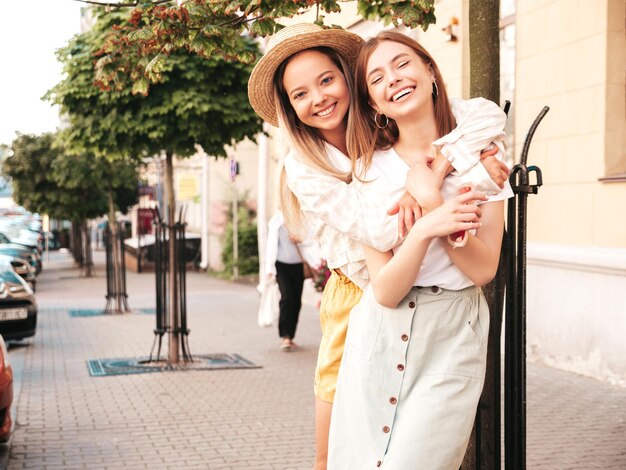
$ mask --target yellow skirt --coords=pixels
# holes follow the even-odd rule
[[[339,368],[343,354],[350,311],[360,301],[363,291],[343,274],[333,270],[324,290],[320,307],[320,319],[322,335],[319,351],[314,383],[314,391],[317,398],[330,403],[334,401],[336,385]]]

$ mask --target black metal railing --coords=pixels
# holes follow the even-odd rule
[[[187,362],[192,361],[188,340],[189,332],[187,318],[186,285],[186,261],[185,212],[181,209],[177,222],[172,225],[167,224],[162,218],[159,211],[155,209],[154,225],[155,245],[156,307],[156,327],[154,331],[155,336],[148,361],[160,360],[164,334],[169,332],[177,337],[181,349],[183,361]],[[171,298],[172,294],[176,300],[174,308],[177,318],[175,323],[180,326],[172,328]],[[171,266],[169,251],[169,238],[172,234],[175,240],[174,247],[173,266]],[[172,269],[175,274],[175,292],[172,291]],[[156,355],[154,354],[156,346]]]
[[[538,126],[549,110],[547,106],[541,110],[528,131],[524,143],[519,164],[515,164],[508,179],[516,196],[508,201],[507,218],[506,246],[507,258],[507,275],[505,305],[504,417],[505,470],[522,470],[526,468],[526,244],[527,200],[528,194],[537,194],[542,182],[541,170],[535,166],[527,166],[527,159],[531,141]],[[534,183],[530,178],[534,174]]]
[[[122,225],[116,221],[117,227],[117,232],[114,238],[109,225],[106,226],[103,239],[105,247],[106,259],[106,274],[107,288],[105,313],[121,313],[130,312],[130,308],[128,304],[128,296],[126,288],[125,246],[124,241],[124,231]],[[118,258],[116,263],[114,244],[117,248]],[[116,272],[116,265],[118,269]]]

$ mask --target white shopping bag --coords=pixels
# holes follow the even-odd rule
[[[268,327],[273,325],[278,317],[279,311],[279,306],[280,294],[278,285],[274,277],[274,279],[267,281],[262,286],[258,286],[261,293],[260,303],[258,313],[258,325],[262,327]]]

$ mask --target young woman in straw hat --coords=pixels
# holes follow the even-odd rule
[[[332,470],[382,468],[393,470],[416,469],[456,470],[460,466],[470,434],[484,380],[489,313],[480,287],[492,279],[497,269],[503,230],[503,200],[513,195],[508,182],[501,193],[491,197],[472,191],[459,195],[456,189],[463,184],[458,174],[446,177],[440,191],[439,181],[428,166],[431,143],[452,131],[455,120],[438,67],[431,56],[417,42],[398,32],[386,31],[362,45],[355,69],[357,91],[355,125],[369,133],[369,138],[352,142],[351,154],[361,155],[355,168],[356,186],[363,196],[373,197],[378,189],[367,182],[376,178],[403,188],[407,179],[413,181],[414,195],[425,211],[399,247],[387,252],[364,246],[371,283],[351,315],[331,423],[328,468]],[[444,238],[457,230],[473,231],[464,237],[465,246],[454,248]]]
[[[320,312],[322,335],[315,378],[316,412],[316,469],[326,468],[328,430],[338,371],[342,356],[349,312],[359,300],[369,280],[359,241],[386,251],[397,244],[401,238],[398,228],[398,218],[410,229],[414,210],[419,217],[419,210],[414,201],[407,203],[402,217],[388,215],[385,210],[405,193],[392,184],[374,182],[378,189],[376,198],[363,198],[351,184],[351,162],[347,155],[347,131],[353,115],[353,83],[351,69],[362,39],[353,33],[336,29],[324,30],[312,23],[286,27],[271,38],[264,56],[255,67],[249,82],[249,98],[256,112],[266,121],[283,129],[289,139],[292,150],[286,158],[281,187],[283,212],[286,224],[292,233],[302,236],[305,224],[303,213],[312,226],[333,273],[324,291]],[[491,179],[482,165],[468,166],[478,184],[484,184]],[[496,107],[479,103],[485,108],[480,114],[499,118],[501,111]],[[491,169],[494,179],[502,179],[501,168],[497,162]],[[457,161],[478,160],[478,155],[460,154]],[[494,139],[502,133],[492,122],[491,127]],[[464,139],[463,133],[459,132],[458,141]],[[468,119],[468,124],[477,120]]]

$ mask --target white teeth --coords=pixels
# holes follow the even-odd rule
[[[328,115],[334,110],[335,106],[335,104],[333,104],[333,105],[326,109],[317,113],[316,114],[321,117],[324,117]]]
[[[392,96],[392,101],[396,101],[403,96],[404,96],[412,91],[412,88],[408,87],[401,90]]]

